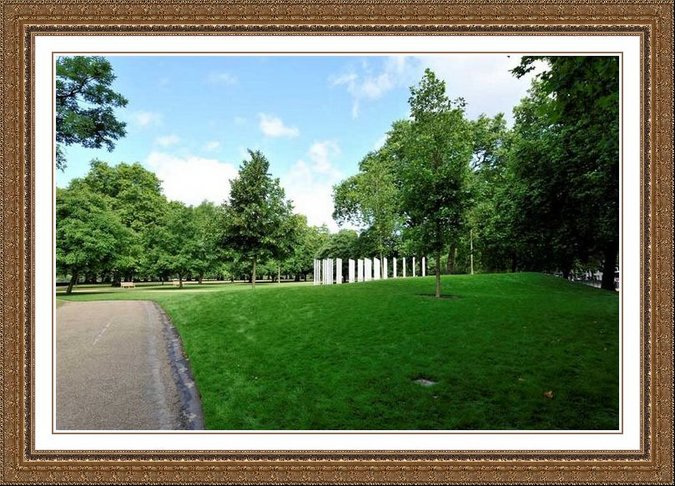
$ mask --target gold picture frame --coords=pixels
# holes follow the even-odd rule
[[[551,0],[534,1],[454,0],[306,0],[177,0],[172,2],[121,0],[2,0],[0,64],[2,154],[0,172],[2,239],[1,243],[0,314],[1,375],[0,434],[2,444],[1,483],[166,483],[544,483],[673,483],[673,90],[673,1]],[[627,452],[486,451],[380,452],[319,451],[229,452],[199,451],[36,451],[33,446],[35,286],[34,261],[35,202],[34,159],[34,41],[39,35],[123,35],[128,33],[157,36],[166,34],[239,35],[256,33],[308,35],[353,34],[582,35],[633,35],[641,38],[641,217],[642,224],[640,262],[642,276],[640,301],[641,329],[641,449]]]

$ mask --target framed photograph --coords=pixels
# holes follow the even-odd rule
[[[2,483],[397,483],[673,483],[673,1],[628,3],[444,1],[178,1],[170,3],[1,0],[2,168],[1,391]]]

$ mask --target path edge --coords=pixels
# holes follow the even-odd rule
[[[184,352],[180,336],[175,326],[168,315],[158,303],[152,302],[159,315],[170,364],[172,376],[176,385],[181,403],[181,422],[187,430],[204,430],[204,422],[200,396],[191,369],[189,361]]]

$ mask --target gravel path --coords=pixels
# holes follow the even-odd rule
[[[98,302],[69,302],[57,308],[56,323],[56,430],[179,430],[204,428],[198,396],[187,365],[183,357],[178,336],[164,313],[156,304],[146,301],[102,301]]]

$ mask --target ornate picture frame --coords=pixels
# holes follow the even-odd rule
[[[171,3],[124,0],[97,2],[89,0],[2,0],[0,65],[2,155],[0,171],[2,238],[0,292],[0,344],[2,351],[0,382],[0,434],[2,441],[0,476],[2,483],[166,483],[536,483],[549,482],[602,483],[672,483],[673,479],[673,52],[673,0],[632,2],[561,0],[536,2],[475,0],[327,1],[177,0]],[[640,305],[641,327],[640,358],[640,449],[628,451],[506,451],[342,451],[179,451],[41,451],[34,448],[35,350],[35,98],[34,59],[35,39],[42,35],[126,35],[173,35],[415,35],[627,35],[639,37],[641,44],[641,166]]]

